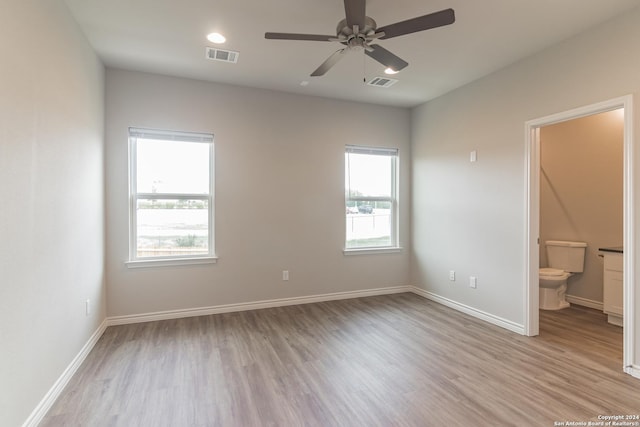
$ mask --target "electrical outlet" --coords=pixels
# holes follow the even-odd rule
[[[85,315],[88,317],[91,313],[91,306],[90,299],[87,299],[85,302]]]
[[[470,276],[469,286],[474,289],[477,288],[477,278],[473,276]]]
[[[449,273],[449,280],[451,281],[455,281],[455,272],[454,270],[450,270]]]
[[[282,273],[282,280],[284,281],[288,281],[289,279],[289,271],[287,270],[283,270]]]

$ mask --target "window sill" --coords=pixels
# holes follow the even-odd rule
[[[343,250],[344,255],[356,255],[377,254],[384,254],[399,253],[402,251],[402,247],[386,247],[382,248],[351,248]]]
[[[125,262],[126,268],[146,268],[153,267],[176,266],[188,265],[209,264],[213,264],[217,263],[217,257],[211,257],[185,258],[161,259],[150,259],[130,261]]]

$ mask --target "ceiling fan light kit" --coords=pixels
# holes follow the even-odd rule
[[[323,35],[267,32],[264,38],[275,40],[288,40],[311,41],[336,42],[344,46],[335,52],[314,71],[310,76],[322,76],[350,51],[364,51],[365,54],[396,73],[406,67],[408,63],[378,44],[371,44],[377,40],[383,40],[430,29],[452,24],[456,21],[453,9],[447,9],[403,21],[378,28],[376,22],[366,15],[366,0],[344,0],[344,5],[346,18],[338,23],[335,36],[329,35]]]

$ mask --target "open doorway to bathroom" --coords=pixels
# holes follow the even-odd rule
[[[539,267],[547,265],[544,240],[586,241],[585,270],[569,280],[567,289],[568,301],[574,304],[602,310],[603,260],[598,257],[600,248],[622,246],[624,262],[623,282],[624,296],[623,364],[625,371],[635,376],[639,374],[632,366],[635,345],[632,320],[634,316],[632,279],[633,275],[633,211],[631,136],[632,98],[628,96],[526,122],[527,192],[527,259],[525,283],[525,330],[528,336],[538,335],[540,322],[539,307]],[[594,138],[597,126],[606,127],[605,123],[617,118],[622,126],[618,152],[614,149],[605,154],[592,146],[601,138]],[[617,181],[614,172],[603,173],[604,162],[620,164]],[[598,194],[617,206],[612,209],[600,202]],[[610,218],[611,223],[599,228],[602,218]],[[573,141],[566,142],[568,133],[574,134]],[[622,186],[607,192],[606,186]],[[621,155],[616,161],[611,159]],[[611,219],[618,214],[618,219]]]
[[[604,292],[603,281],[603,258],[600,249],[622,250],[623,242],[623,165],[624,109],[616,109],[540,127],[540,227],[539,264],[541,268],[556,267],[547,256],[549,252],[558,253],[558,249],[549,245],[548,241],[569,241],[577,247],[569,247],[559,254],[575,252],[578,263],[583,260],[583,271],[575,272],[567,279],[547,280],[550,291],[543,291],[543,295],[549,295],[554,301],[539,300],[539,308],[551,310],[565,306],[564,302],[603,311]],[[585,242],[584,257],[578,255],[584,250],[576,245]],[[619,286],[620,299],[622,301],[622,286]],[[547,286],[544,280],[541,285]]]

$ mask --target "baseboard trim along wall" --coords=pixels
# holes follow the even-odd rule
[[[87,342],[67,367],[62,374],[56,381],[24,423],[22,427],[37,427],[52,406],[58,398],[65,387],[89,354],[108,326],[106,318],[91,336]]]
[[[601,302],[584,298],[570,295],[566,295],[566,299],[569,303],[586,307],[595,309],[603,312],[603,303]]]
[[[357,291],[340,292],[309,296],[267,300],[247,303],[241,303],[181,310],[174,310],[133,315],[109,317],[105,319],[65,370],[25,422],[22,427],[36,427],[41,421],[95,345],[108,326],[130,324],[208,315],[313,303],[355,298],[411,292],[430,300],[524,336],[524,326],[435,294],[415,286],[397,286]],[[626,372],[640,379],[640,368],[636,366],[625,367]],[[578,299],[583,302],[590,300]]]
[[[410,292],[414,291],[412,286],[399,286],[358,291],[340,292],[313,296],[278,299],[247,303],[232,304],[201,308],[150,313],[138,315],[110,317],[105,319],[47,393],[21,427],[37,427],[59,396],[72,377],[86,358],[108,326],[147,322],[151,321],[173,319],[223,313],[243,311],[329,301]]]
[[[397,286],[384,288],[323,294],[314,296],[296,297],[268,300],[246,303],[231,304],[180,310],[175,310],[133,315],[111,317],[107,319],[108,326],[148,322],[152,321],[201,316],[224,313],[245,311],[304,304],[365,297],[410,292],[414,291],[412,286]]]
[[[412,292],[438,303],[484,321],[522,335],[525,335],[524,325],[519,324],[482,311],[447,298],[438,295],[414,286],[412,288]]]
[[[624,371],[628,374],[636,378],[640,379],[640,366],[636,365],[632,365],[625,367]]]

